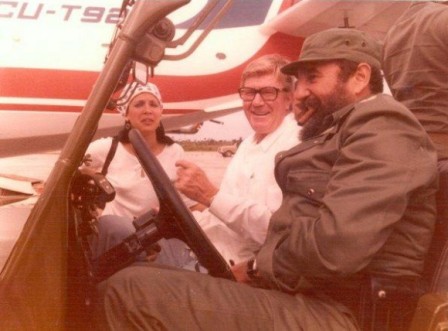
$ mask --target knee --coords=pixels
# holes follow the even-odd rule
[[[157,297],[157,292],[160,287],[160,282],[164,282],[163,269],[158,270],[148,265],[143,266],[132,266],[121,270],[98,285],[98,292],[105,305],[131,306],[138,302],[142,302],[145,296],[150,293],[151,297]]]
[[[158,285],[158,281],[164,283],[163,274],[163,270],[157,270],[148,266],[136,266],[123,269],[98,285],[97,289],[96,314],[96,321],[99,326],[114,330],[128,330],[141,329],[145,330],[162,329],[160,320],[154,307],[154,303],[165,297]],[[167,308],[163,307],[164,314],[166,314]]]
[[[100,218],[98,222],[98,234],[91,238],[90,242],[93,258],[96,258],[111,248],[120,243],[126,238],[135,232],[132,224],[129,219],[112,215],[107,215]]]
[[[104,281],[98,284],[97,289],[97,293],[95,303],[95,321],[98,326],[98,329],[131,329],[127,327],[127,316],[130,312],[135,310],[135,299],[133,290],[137,288],[134,284],[133,276],[136,272],[130,272],[127,267]]]

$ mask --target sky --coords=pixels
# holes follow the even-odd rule
[[[216,119],[224,124],[220,124],[208,121],[205,121],[199,132],[193,135],[189,134],[177,134],[172,137],[176,140],[192,140],[194,141],[211,139],[220,140],[230,140],[242,138],[244,139],[253,132],[245,116],[243,111],[242,111],[221,117]]]

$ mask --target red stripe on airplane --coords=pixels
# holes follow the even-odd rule
[[[51,105],[46,105],[24,104],[1,104],[0,102],[0,111],[22,110],[31,111],[47,111],[70,112],[80,112],[83,108],[79,106],[73,106]]]
[[[298,57],[303,39],[278,33],[271,36],[261,49],[248,60],[235,68],[215,74],[195,76],[155,76],[152,81],[158,85],[165,101],[170,102],[177,102],[213,98],[235,93],[238,87],[241,74],[246,65],[254,59],[262,55],[272,53],[280,53],[294,60]],[[7,97],[72,99],[86,100],[98,76],[98,72],[59,70],[12,68],[0,68],[0,96]]]
[[[84,108],[77,106],[69,106],[47,105],[42,105],[20,104],[4,104],[0,103],[0,111],[15,111],[13,110],[22,111],[37,111],[35,112],[44,111],[71,112],[80,112]],[[165,115],[180,115],[197,112],[203,110],[197,109],[182,109],[178,108],[174,109],[170,108],[164,108],[163,113]],[[105,110],[104,114],[105,113],[118,113],[112,110]]]

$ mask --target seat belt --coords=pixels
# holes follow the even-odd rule
[[[118,144],[118,136],[114,136],[112,140],[111,146],[107,155],[102,169],[101,172],[104,176],[107,174],[109,166],[116,152]]]

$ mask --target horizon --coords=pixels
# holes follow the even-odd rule
[[[241,111],[215,119],[223,123],[221,124],[209,121],[205,121],[197,133],[193,134],[170,134],[175,140],[180,141],[190,140],[191,141],[196,141],[212,139],[217,140],[225,140],[244,139],[250,135],[253,131],[245,116],[243,111]]]

